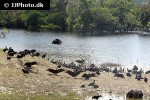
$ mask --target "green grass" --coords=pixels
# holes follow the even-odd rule
[[[4,50],[0,48],[0,52],[2,52]]]
[[[79,100],[82,98],[80,96],[73,92],[69,93],[67,95],[63,96],[62,96],[58,94],[43,95],[33,95],[21,94],[15,93],[11,94],[3,93],[0,94],[0,100]]]

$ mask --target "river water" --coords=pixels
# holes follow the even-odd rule
[[[98,36],[94,36],[88,35],[89,36],[82,35],[78,35],[71,33],[64,33],[44,32],[31,32],[23,30],[11,30],[7,33],[5,38],[0,38],[0,48],[4,48],[6,46],[11,47],[18,51],[20,50],[29,49],[36,49],[40,51],[47,52],[51,55],[48,55],[53,59],[61,59],[67,61],[73,61],[79,59],[85,59],[87,63],[95,63],[98,65],[105,62],[119,63],[123,65],[127,65],[133,67],[135,64],[141,67],[145,70],[145,68],[146,68],[150,69],[150,58],[149,60],[150,54],[150,36],[144,36],[137,34],[117,35]],[[54,45],[53,46],[52,41],[57,38],[58,38],[62,40],[62,44],[60,45]]]

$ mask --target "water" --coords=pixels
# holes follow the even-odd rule
[[[49,53],[51,58],[55,59],[56,58],[62,59],[68,61],[73,61],[79,59],[85,59],[87,63],[95,63],[98,65],[102,63],[107,62],[119,63],[125,65],[127,65],[133,67],[134,64],[136,64],[143,68],[144,70],[149,69],[150,69],[150,58],[149,60],[150,52],[150,37],[148,36],[142,36],[138,34],[119,35],[99,36],[84,36],[76,35],[69,33],[67,34],[63,33],[43,32],[30,32],[22,30],[11,30],[6,34],[6,38],[0,38],[0,48],[4,48],[6,46],[10,46],[13,48],[18,51],[20,50],[29,49],[36,49],[40,51],[47,52]],[[62,40],[62,44],[60,45],[54,45],[53,46],[52,41],[57,38],[58,38]]]
[[[99,99],[97,100],[126,100],[126,97],[122,95],[118,96],[120,95],[110,94],[106,93],[102,93],[101,96],[103,97],[99,97]],[[86,100],[92,100],[92,97],[87,97]]]

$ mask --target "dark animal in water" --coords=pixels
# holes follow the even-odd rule
[[[68,73],[70,76],[75,77],[81,73],[80,71],[73,71],[67,70],[66,73]]]
[[[144,82],[146,82],[147,84],[148,78],[144,77]]]
[[[57,75],[57,74],[66,70],[63,69],[55,69],[57,70],[49,68],[50,69],[46,70],[52,73]]]
[[[3,52],[9,51],[8,50],[7,45],[3,50]]]
[[[84,63],[85,62],[82,58],[82,60],[76,60],[76,62],[80,63]]]
[[[61,44],[63,42],[59,39],[56,39],[52,41],[52,44]]]
[[[103,96],[100,95],[98,96],[93,96],[92,99],[94,99],[99,100],[97,99]]]
[[[129,77],[133,76],[129,73],[125,74]]]
[[[95,80],[88,85],[89,86],[94,86],[95,84]]]
[[[130,90],[126,95],[127,98],[138,99],[142,99],[143,97],[143,92],[140,90]]]
[[[149,74],[150,73],[150,69],[149,71],[146,71],[145,74]]]
[[[114,77],[117,77],[120,78],[118,77],[125,78],[123,74],[115,74]]]
[[[28,74],[30,72],[24,69],[22,69],[22,71],[24,74]]]
[[[45,52],[42,56],[42,58],[45,58],[46,57],[46,53]]]

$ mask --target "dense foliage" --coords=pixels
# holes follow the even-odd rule
[[[146,2],[140,3],[136,0],[132,1],[133,0],[51,0],[50,6],[50,10],[36,10],[28,11],[24,10],[6,11],[1,10],[0,13],[0,27],[15,28],[20,28],[29,30],[34,31],[41,31],[45,30],[52,31],[69,31],[87,33],[103,33],[108,34],[116,32],[121,33],[127,33],[130,29],[130,31],[135,30],[149,30],[150,28],[150,2]],[[138,2],[138,3],[135,3],[135,1]]]

